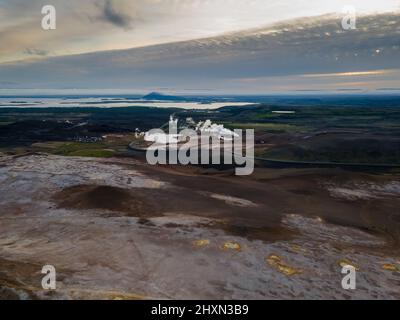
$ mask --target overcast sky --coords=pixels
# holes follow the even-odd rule
[[[27,82],[41,66],[43,75],[51,87],[73,87],[83,82],[92,81],[102,88],[107,83],[98,83],[99,75],[112,74],[115,69],[134,71],[141,70],[141,76],[151,74],[155,77],[146,79],[146,87],[164,85],[157,77],[164,68],[163,61],[168,60],[170,64],[193,55],[194,50],[198,56],[196,63],[188,62],[188,66],[175,69],[181,75],[189,78],[189,72],[208,72],[207,64],[200,61],[202,54],[208,57],[210,64],[220,65],[219,60],[224,60],[217,76],[215,67],[208,73],[216,79],[229,80],[232,86],[260,86],[259,81],[275,85],[279,82],[279,87],[285,87],[285,81],[300,89],[298,82],[311,87],[326,82],[328,87],[342,78],[351,79],[351,83],[362,87],[361,77],[385,77],[384,82],[376,86],[398,86],[397,67],[394,57],[399,53],[399,41],[398,16],[380,20],[383,30],[372,21],[366,22],[357,32],[341,35],[340,16],[322,32],[323,24],[312,29],[307,23],[292,21],[297,18],[318,17],[325,14],[341,13],[344,7],[350,5],[356,7],[357,15],[400,12],[400,0],[194,0],[0,0],[0,86],[34,86],[33,82]],[[251,28],[265,28],[270,33],[281,30],[271,37],[264,32],[256,37],[235,39],[240,43],[232,47],[232,39],[222,38],[206,43],[187,46],[175,45],[163,47],[169,50],[177,49],[179,53],[155,56],[159,49],[155,47],[149,51],[130,51],[108,55],[96,55],[100,51],[127,49],[216,36]],[[54,5],[57,11],[57,30],[45,31],[41,28],[41,7],[49,4]],[[158,67],[157,71],[145,69],[142,65],[148,65],[149,53]],[[77,68],[72,76],[68,75],[68,83],[62,83],[60,73]],[[251,67],[239,67],[241,61],[248,61],[253,54],[255,58]],[[93,53],[94,56],[85,56],[68,59],[69,54]],[[282,56],[287,56],[287,61],[277,70]],[[348,72],[375,71],[376,73],[353,74]],[[192,79],[191,86],[196,88],[196,80]],[[98,59],[99,65],[93,65],[93,59]],[[272,26],[281,22],[285,27]],[[170,73],[165,72],[165,76],[172,80]],[[199,65],[199,69],[191,68],[193,64]],[[281,76],[282,84],[277,80],[277,76]],[[321,44],[321,37],[328,40]],[[354,60],[359,54],[363,59]],[[322,73],[321,77],[315,76],[314,73]],[[227,72],[233,67],[236,72]],[[296,42],[295,50],[290,46]],[[262,44],[257,38],[263,37]],[[203,77],[201,85],[207,81]],[[135,78],[135,86],[140,85]],[[336,70],[339,76],[332,75]],[[294,75],[301,78],[288,78]],[[237,59],[230,59],[233,54]],[[50,78],[52,72],[56,75]]]
[[[267,25],[271,23],[298,17],[304,17],[342,11],[345,5],[354,5],[359,13],[382,11],[392,11],[400,8],[400,0],[240,0],[67,0],[0,0],[0,61],[9,61],[29,58],[33,56],[58,55],[116,49],[124,49],[152,44],[191,39],[217,35],[226,32]],[[47,4],[53,4],[56,8],[58,21],[57,30],[44,32],[41,28],[41,7]]]

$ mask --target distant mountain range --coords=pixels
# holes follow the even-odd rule
[[[187,99],[183,97],[179,96],[168,95],[161,93],[156,92],[152,92],[142,97],[143,100],[158,101],[186,101]]]

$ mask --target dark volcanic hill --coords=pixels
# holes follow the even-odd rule
[[[186,101],[186,98],[178,96],[168,95],[156,92],[152,92],[142,97],[142,99],[146,100],[169,101]]]

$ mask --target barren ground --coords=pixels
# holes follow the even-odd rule
[[[400,298],[400,254],[398,249],[400,224],[400,178],[394,174],[377,175],[332,169],[258,169],[252,177],[240,178],[230,174],[200,169],[168,167],[152,167],[137,160],[126,158],[95,159],[38,154],[19,157],[0,156],[0,298],[42,299],[57,298],[78,299],[233,299],[324,298],[333,299]],[[55,265],[57,272],[57,291],[47,292],[41,289],[41,267],[48,264]],[[357,291],[347,291],[341,288],[341,267],[344,263],[357,267]]]

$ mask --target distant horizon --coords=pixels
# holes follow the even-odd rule
[[[306,90],[301,90],[293,92],[276,92],[254,93],[244,93],[222,92],[220,93],[200,91],[177,91],[163,91],[159,90],[139,91],[127,89],[73,89],[48,89],[44,90],[40,89],[0,89],[0,98],[15,97],[56,97],[60,96],[65,97],[78,96],[82,97],[95,96],[103,97],[112,96],[126,96],[143,97],[149,94],[155,93],[166,96],[193,97],[267,97],[271,96],[278,97],[282,96],[301,97],[312,97],[319,96],[323,97],[358,96],[400,96],[400,89],[383,89],[363,92],[362,90],[342,90],[327,92],[328,91]]]

